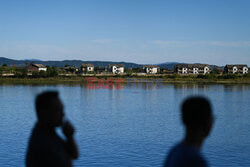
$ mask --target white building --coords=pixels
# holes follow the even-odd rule
[[[143,70],[148,74],[155,74],[159,71],[159,67],[154,65],[145,65],[144,67],[143,65]]]
[[[205,64],[177,64],[175,67],[175,73],[182,74],[206,74],[210,73],[210,69],[209,65]]]
[[[233,74],[238,74],[236,73],[241,74],[247,74],[248,72],[248,66],[243,64],[237,64],[233,65],[226,65],[224,68],[224,73]]]
[[[37,72],[43,71],[47,71],[47,67],[41,64],[31,64],[28,68],[28,72],[38,71]]]
[[[81,67],[81,71],[84,72],[93,72],[94,70],[94,65],[92,64],[82,64]]]
[[[124,73],[124,65],[122,64],[110,64],[109,67],[110,72],[112,72],[114,74],[120,74]]]

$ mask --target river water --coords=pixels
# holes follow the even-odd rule
[[[80,158],[74,162],[74,166],[83,166],[94,167],[98,166],[117,167],[126,167],[130,166],[143,167],[161,167],[165,157],[171,146],[180,141],[183,136],[183,127],[180,120],[180,105],[184,98],[190,95],[203,95],[207,97],[211,100],[216,118],[213,130],[205,142],[201,151],[212,166],[246,166],[250,166],[250,85],[214,85],[180,84],[135,83],[125,85],[119,89],[90,89],[83,85],[57,85],[53,86],[45,85],[0,85],[0,167],[24,166],[25,153],[30,132],[36,120],[34,108],[34,99],[37,94],[45,90],[58,90],[65,107],[66,116],[74,125],[76,129],[75,137],[79,146],[80,154]],[[59,128],[58,133],[61,135]]]

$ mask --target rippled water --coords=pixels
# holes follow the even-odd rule
[[[77,129],[76,138],[80,148],[80,158],[74,162],[75,166],[106,166],[110,167],[115,166],[140,166],[144,167],[151,166],[161,166],[167,153],[173,144],[179,141],[183,135],[183,129],[179,116],[179,106],[183,99],[188,95],[201,94],[207,96],[211,99],[216,117],[215,124],[211,135],[206,141],[202,151],[212,166],[250,166],[250,97],[250,85],[179,85],[167,84],[163,85],[151,84],[126,84],[123,89],[88,89],[84,86],[76,85],[72,86],[68,85],[46,86],[0,86],[0,167],[20,166],[24,166],[24,157],[31,129],[35,121],[34,102],[34,98],[36,94],[44,90],[58,90],[65,105],[65,111],[68,117],[73,123]]]

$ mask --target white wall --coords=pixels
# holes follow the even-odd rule
[[[147,67],[146,69],[146,73],[155,74],[157,73],[157,68],[155,67],[151,68]]]
[[[187,74],[188,73],[188,69],[186,68],[182,68],[182,74]]]
[[[112,73],[117,74],[124,73],[124,67],[122,67],[112,66]]]
[[[248,72],[248,68],[247,67],[243,67],[243,74],[249,73]]]
[[[209,73],[209,67],[204,67],[204,74]]]
[[[91,72],[94,71],[94,67],[87,67],[87,71]]]
[[[193,68],[193,74],[198,74],[199,73],[198,70],[200,69],[196,68]]]
[[[38,68],[39,71],[47,71],[47,68]]]
[[[236,66],[234,66],[233,69],[233,73],[236,73],[238,70]]]

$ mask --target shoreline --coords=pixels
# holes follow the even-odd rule
[[[133,77],[129,76],[123,77],[116,76],[116,77],[105,76],[99,77],[92,77],[91,83],[98,83],[101,79],[105,84],[108,80],[108,82],[127,84],[125,83],[155,83],[176,84],[249,84],[250,86],[250,78],[246,78],[226,79],[214,79],[192,78],[175,78],[153,77]],[[86,77],[62,77],[40,78],[19,78],[3,77],[1,78],[0,79],[0,85],[49,85],[70,84],[86,84],[89,82]]]

